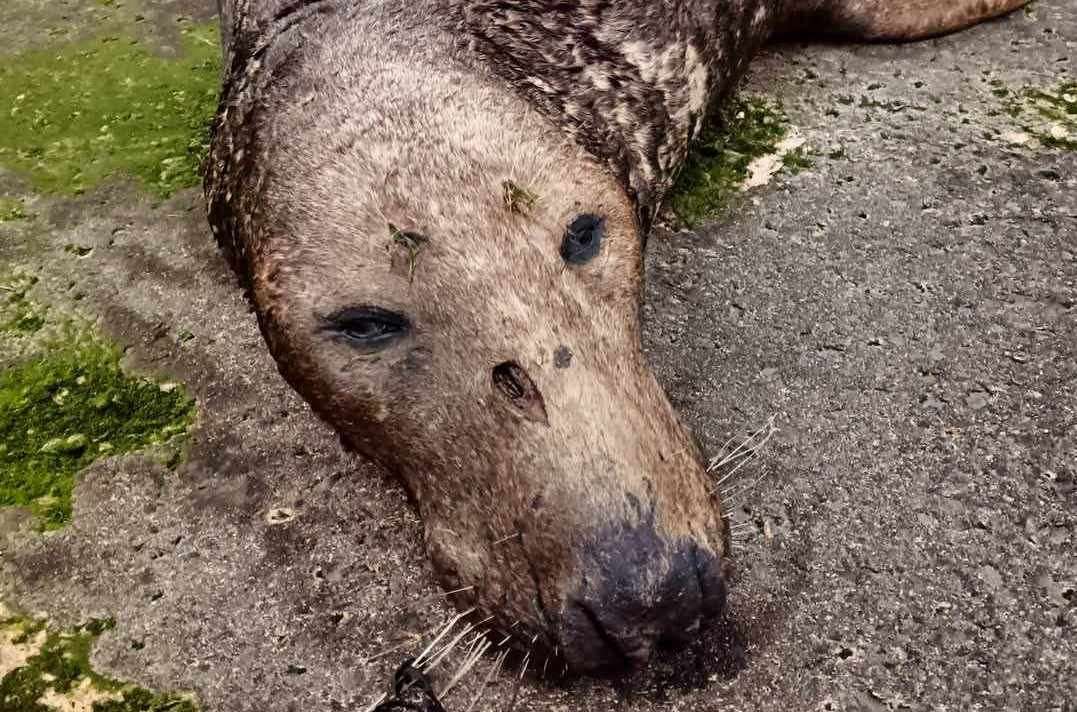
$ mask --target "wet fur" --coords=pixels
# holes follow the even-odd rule
[[[384,2],[223,0],[221,8],[226,73],[205,184],[212,231],[252,299],[262,331],[283,375],[351,447],[399,474],[418,507],[435,567],[447,589],[465,589],[455,600],[495,614],[495,625],[555,649],[566,595],[588,582],[602,538],[651,526],[670,542],[689,540],[719,561],[728,557],[728,535],[696,450],[640,354],[638,315],[644,237],[709,107],[729,90],[753,53],[775,31],[829,30],[879,38],[913,37],[958,27],[1016,6],[1021,2],[859,2],[855,0],[685,0],[681,2],[448,0],[388,0]],[[325,335],[324,318],[332,308],[367,302],[416,314],[416,334],[384,354],[360,354]],[[491,391],[489,367],[513,359],[530,372],[545,400],[547,423],[525,422]],[[602,214],[609,228],[601,257],[584,269],[567,268],[557,253],[564,226],[582,211]],[[393,229],[428,237],[408,270],[393,269]],[[526,211],[505,206],[506,181],[537,198]],[[658,549],[647,563],[656,582],[672,564],[672,553]]]

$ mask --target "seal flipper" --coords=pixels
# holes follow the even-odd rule
[[[958,31],[987,20],[1007,14],[1027,4],[1031,0],[953,0],[947,3],[935,0],[810,0],[806,2],[793,3],[782,29],[783,34],[811,34],[834,35],[856,39],[906,41],[922,39]]]

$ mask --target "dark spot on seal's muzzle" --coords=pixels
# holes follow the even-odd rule
[[[571,364],[573,357],[573,352],[566,345],[561,345],[554,353],[554,366],[559,369],[568,368]]]
[[[657,647],[681,647],[695,637],[706,623],[720,614],[725,604],[726,588],[719,559],[688,539],[669,540],[659,534],[651,521],[635,526],[627,526],[596,533],[582,563],[582,581],[565,605],[559,633],[560,648],[571,668],[580,672],[617,673],[643,664]]]

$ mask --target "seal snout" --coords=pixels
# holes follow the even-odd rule
[[[618,673],[644,664],[656,647],[679,647],[689,642],[707,621],[720,613],[724,605],[726,592],[719,559],[689,539],[668,540],[649,526],[621,531],[598,540],[583,562],[582,583],[564,605],[560,629],[560,649],[570,667],[580,673]]]

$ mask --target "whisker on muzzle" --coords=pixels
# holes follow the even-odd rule
[[[523,637],[513,632],[520,624],[520,620],[498,632],[497,639],[491,639],[486,624],[493,620],[493,615],[477,622],[465,621],[476,609],[469,608],[422,635],[365,658],[364,663],[372,662],[433,636],[416,657],[403,663],[394,676],[394,688],[381,696],[367,708],[366,712],[394,709],[407,694],[418,695],[431,704],[433,709],[440,709],[440,701],[459,689],[463,680],[472,674],[491,650],[499,648],[464,712],[474,710],[496,676],[502,672],[511,651],[506,646],[514,639],[523,643],[526,649],[515,676],[514,688],[506,712],[514,710],[519,699],[522,682],[530,668],[539,634]],[[719,454],[710,461],[706,471],[714,480],[712,494],[723,488],[723,506],[731,503],[753,488],[765,477],[765,473],[748,481],[743,475],[748,465],[759,459],[762,450],[777,431],[776,416],[770,416],[763,425],[738,442],[732,437],[723,444]],[[462,656],[445,683],[435,692],[428,676],[445,663],[457,651],[462,651]],[[730,539],[739,540],[752,536],[754,523],[742,522],[729,526]],[[503,544],[520,536],[520,532],[513,532],[494,541],[494,545]],[[438,597],[448,597],[471,590],[473,585],[442,593]],[[541,675],[544,679],[549,671],[550,656],[548,654],[541,667]],[[568,665],[555,653],[553,657],[567,671]]]
[[[510,651],[504,651],[496,657],[494,662],[472,700],[464,712],[471,712],[482,697],[491,680],[499,674]]]
[[[456,671],[442,689],[437,693],[437,697],[443,700],[449,695],[454,688],[475,666],[492,644],[485,636],[485,632],[480,632],[469,644],[463,660],[458,667]]]
[[[729,438],[721,447],[718,455],[711,459],[706,471],[714,478],[715,484],[708,494],[715,494],[724,486],[731,482],[737,482],[733,478],[747,465],[757,459],[762,449],[778,430],[775,424],[776,415],[771,415],[762,426],[752,432],[734,447],[729,446],[734,442],[735,436]],[[745,486],[741,486],[730,492],[722,492],[724,503],[754,487],[763,478],[762,474]]]
[[[493,619],[493,615],[477,622],[467,622],[460,628],[460,623],[475,610],[469,609],[454,616],[417,639],[419,641],[433,634],[432,639],[415,658],[405,660],[395,672],[390,691],[381,695],[366,708],[364,712],[380,712],[389,710],[412,709],[407,699],[421,698],[425,709],[442,710],[441,701],[452,693],[468,675],[472,674],[488,651],[496,646],[489,637],[490,631],[484,627]],[[495,676],[501,671],[510,651],[506,649],[495,657],[465,712],[474,708]],[[429,675],[458,650],[463,650],[463,656],[440,690],[435,691]],[[368,657],[367,661],[380,658],[413,644],[415,639]]]
[[[462,620],[467,616],[474,612],[474,607],[454,616],[446,623],[442,626],[441,630],[438,634],[422,652],[413,660],[412,665],[415,667],[421,667],[429,654],[442,638],[446,635]]]

